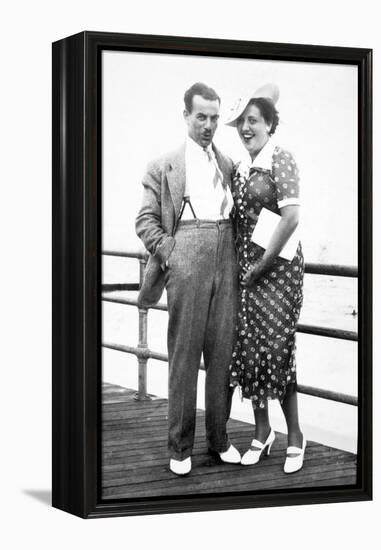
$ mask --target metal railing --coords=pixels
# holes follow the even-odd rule
[[[167,354],[159,353],[149,349],[147,338],[147,321],[148,309],[139,307],[136,299],[116,297],[107,295],[107,292],[114,290],[139,290],[143,277],[148,255],[144,252],[137,252],[105,250],[101,254],[109,256],[138,259],[140,264],[139,283],[102,285],[102,301],[138,307],[139,319],[139,329],[138,346],[136,347],[107,342],[102,343],[102,347],[134,355],[138,358],[139,372],[138,390],[136,394],[136,400],[150,399],[147,393],[147,367],[148,359],[155,359],[161,361],[168,362]],[[329,264],[305,263],[305,273],[353,278],[358,277],[358,271],[356,267]],[[298,383],[298,392],[304,394],[350,405],[357,406],[359,401],[355,396],[320,388],[304,385]],[[297,331],[301,333],[352,341],[358,341],[357,332],[305,324],[297,324]],[[149,309],[167,311],[167,305],[159,303]],[[201,361],[200,368],[204,371],[204,366]]]

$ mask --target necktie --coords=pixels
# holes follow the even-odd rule
[[[213,180],[213,185],[216,190],[218,184],[220,183],[223,190],[223,199],[221,203],[220,209],[220,213],[223,218],[225,209],[228,203],[227,195],[226,193],[226,189],[223,185],[223,176],[221,171],[218,165],[215,157],[210,150],[208,149],[204,151],[207,155],[209,162],[212,162],[215,169],[215,172]]]

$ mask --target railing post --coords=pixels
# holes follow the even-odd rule
[[[147,393],[147,365],[148,359],[143,356],[138,356],[139,373],[138,374],[138,391],[135,395],[135,400],[146,400],[151,399]],[[139,334],[138,349],[143,350],[148,349],[147,338],[147,322],[148,310],[145,308],[138,308],[139,316]],[[140,282],[140,286],[142,285],[144,273],[147,261],[145,258],[139,260],[140,268],[139,278]]]

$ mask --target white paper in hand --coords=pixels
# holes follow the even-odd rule
[[[281,216],[265,208],[262,208],[252,235],[251,241],[266,249],[281,218]],[[286,243],[279,254],[279,256],[291,262],[296,254],[299,241],[299,233],[297,228]]]

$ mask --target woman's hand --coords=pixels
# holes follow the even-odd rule
[[[254,286],[255,281],[261,277],[265,270],[263,265],[258,261],[247,268],[243,268],[242,285],[248,288]]]

